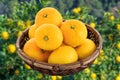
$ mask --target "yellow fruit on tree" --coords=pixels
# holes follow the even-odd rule
[[[91,22],[90,25],[90,27],[95,28],[96,26],[94,22]]]
[[[120,42],[117,44],[117,48],[120,49]]]
[[[120,76],[118,76],[114,79],[116,80],[120,80]]]
[[[92,73],[91,76],[92,79],[96,79],[96,77],[97,77],[95,73]]]
[[[41,9],[36,15],[35,19],[35,23],[38,27],[39,26],[46,23],[54,24],[58,26],[60,26],[60,25],[62,22],[62,17],[60,13],[59,14],[59,10],[58,12],[55,8],[48,7]]]
[[[116,56],[116,60],[119,64],[120,62],[120,56]]]
[[[88,75],[90,73],[90,69],[88,68],[86,68],[85,71]]]
[[[29,37],[30,38],[34,38],[35,31],[37,28],[37,26],[35,24],[31,26],[28,33]]]
[[[112,14],[109,18],[110,20],[114,20],[115,18]]]
[[[61,45],[63,40],[63,36],[61,31],[56,25],[52,24],[44,24],[40,26],[40,28],[39,26],[35,32],[35,39],[37,44],[41,49],[48,50],[53,50],[57,48]]]
[[[25,29],[26,27],[25,23],[24,22],[24,21],[19,20],[17,24],[17,26],[22,27],[22,29]]]
[[[89,56],[96,50],[96,46],[94,42],[92,40],[88,39],[86,39],[81,45],[76,48],[77,54],[78,52],[79,59],[83,59]]]
[[[7,31],[3,31],[1,37],[2,35],[2,39],[7,40],[9,37],[9,33]]]
[[[8,47],[8,52],[12,54],[13,52],[14,54],[16,50],[16,46],[13,44],[9,44]]]
[[[60,80],[62,80],[62,76],[55,76]]]
[[[31,69],[31,67],[27,64],[24,65],[26,69]]]
[[[51,80],[57,80],[57,77],[55,76],[51,76]]]
[[[55,64],[67,64],[75,62],[78,60],[78,56],[74,48],[73,48],[69,46],[63,45],[61,46],[55,50],[51,53],[48,59],[48,63]]]
[[[19,37],[22,33],[22,31],[19,31],[16,36]]]
[[[117,29],[120,30],[120,24],[117,24]]]
[[[31,21],[29,20],[26,21],[26,26],[29,27],[31,26]]]
[[[17,68],[14,73],[17,75],[21,74],[20,73],[20,72]]]
[[[80,13],[81,9],[80,7],[76,7],[78,8],[74,8],[73,11],[72,9],[73,13],[77,14]]]
[[[63,34],[63,36],[64,40],[63,40],[65,44],[69,45],[73,47],[76,47],[80,45],[87,37],[87,29],[85,25],[83,25],[85,24],[80,21],[76,20],[71,19],[73,20],[68,20],[63,23],[62,24],[60,28]]]
[[[48,58],[49,54],[50,56],[50,51],[46,51],[39,48],[36,43],[34,38],[31,39],[25,43],[24,48],[23,46],[23,50],[25,53],[26,54],[30,57],[36,60],[40,61],[47,62]]]
[[[42,74],[38,74],[37,77],[39,79],[43,78],[44,76]]]
[[[99,63],[98,58],[96,58],[93,63],[94,64],[98,64]]]

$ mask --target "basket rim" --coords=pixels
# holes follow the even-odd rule
[[[22,49],[21,50],[19,44],[20,46],[20,39],[23,35],[23,34],[27,33],[25,32],[29,30],[29,28],[27,28],[27,29],[23,31],[22,35],[19,36],[16,42],[17,52],[20,57],[26,62],[30,64],[32,66],[34,67],[32,68],[36,67],[46,69],[53,70],[54,67],[56,70],[58,69],[62,70],[73,69],[73,65],[75,69],[76,68],[77,68],[81,66],[82,65],[86,65],[90,63],[91,61],[95,60],[95,59],[99,54],[101,48],[102,50],[102,38],[99,32],[95,29],[91,27],[87,24],[84,25],[88,26],[86,27],[94,31],[99,37],[98,36],[99,44],[97,47],[97,48],[94,53],[87,57],[87,58],[80,60],[77,61],[73,63],[65,64],[51,64],[44,62],[38,61],[28,56],[24,53]],[[92,57],[94,58],[91,58]],[[66,66],[68,67],[65,67]]]

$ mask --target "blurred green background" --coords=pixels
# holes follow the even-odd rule
[[[0,80],[120,80],[120,0],[8,0],[0,0]],[[83,21],[83,22],[88,24],[99,31],[102,37],[103,41],[103,48],[100,52],[100,54],[93,64],[89,67],[82,71],[73,75],[65,76],[55,76],[45,75],[31,69],[30,66],[25,63],[17,54],[16,47],[15,48],[16,41],[19,35],[27,28],[34,24],[35,15],[41,8],[48,7],[53,7],[59,10],[62,15],[64,19],[77,19]]]

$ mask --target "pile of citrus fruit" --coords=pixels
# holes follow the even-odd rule
[[[72,19],[63,21],[63,19],[59,11],[54,8],[48,7],[41,9],[36,15],[35,20],[35,24],[30,27],[28,34],[30,39],[26,42],[23,48],[23,51],[30,57],[36,60],[50,63],[51,64],[65,64],[72,63],[85,58],[92,54],[95,51],[96,47],[95,43],[91,40],[87,38],[87,29],[83,22],[78,20]]]

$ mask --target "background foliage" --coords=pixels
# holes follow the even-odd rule
[[[8,0],[1,0],[0,3],[0,80],[51,80],[100,80],[120,80],[120,9],[120,5],[119,7],[120,1],[118,0],[68,0],[10,0],[8,3]],[[42,8],[47,6],[49,6],[57,8],[62,14],[65,20],[66,19],[77,19],[82,21],[88,24],[92,27],[97,29],[100,33],[102,37],[103,41],[103,48],[101,51],[99,56],[92,65],[88,68],[80,72],[73,75],[65,76],[54,76],[44,75],[33,70],[27,64],[23,62],[19,56],[17,55],[17,51],[15,46],[18,36],[27,28],[34,24],[34,20],[36,13]]]

